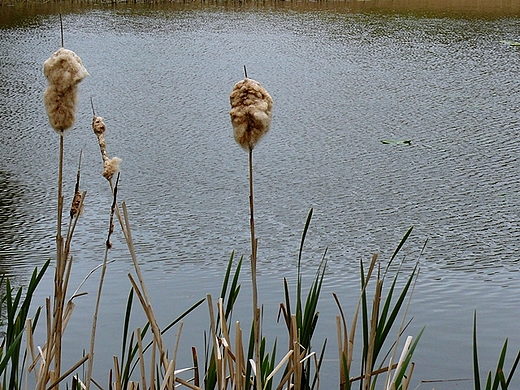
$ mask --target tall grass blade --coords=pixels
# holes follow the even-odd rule
[[[508,376],[506,383],[507,387],[508,387],[517,368],[518,364],[520,360],[520,351],[519,351],[515,359],[512,367]]]
[[[413,226],[411,226],[405,234],[398,245],[388,263],[386,268],[385,273],[387,272],[393,261],[398,254],[410,235],[413,229]]]
[[[477,330],[476,326],[477,320],[477,316],[476,311],[474,311],[473,332],[473,366],[474,382],[475,390],[481,390],[480,380],[479,367],[478,359],[477,336]]]
[[[493,380],[493,385],[492,390],[497,390],[500,383],[500,374],[501,374],[503,378],[503,367],[505,360],[505,359],[507,352],[508,339],[506,339],[502,348],[498,363],[497,362],[497,367],[494,382]]]

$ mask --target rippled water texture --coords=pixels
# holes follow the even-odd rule
[[[329,292],[355,297],[358,262],[376,252],[386,261],[407,229],[413,225],[415,230],[402,253],[412,265],[427,241],[421,260],[421,274],[412,307],[414,335],[424,324],[428,327],[416,356],[415,386],[422,379],[471,378],[471,314],[478,309],[485,369],[493,368],[503,339],[510,335],[512,349],[518,348],[520,203],[519,188],[519,96],[520,47],[509,44],[519,39],[520,19],[512,17],[490,19],[321,10],[296,11],[287,7],[250,9],[211,7],[203,9],[145,9],[122,5],[113,9],[94,8],[63,14],[66,47],[78,53],[91,75],[80,85],[81,99],[75,128],[66,136],[65,194],[72,194],[79,153],[83,149],[82,188],[89,192],[74,248],[78,283],[102,258],[111,198],[109,187],[101,176],[101,159],[91,127],[91,96],[97,113],[106,119],[108,152],[123,159],[119,198],[129,205],[137,251],[163,317],[218,288],[225,263],[233,249],[238,255],[249,254],[247,156],[234,142],[229,119],[229,94],[246,66],[250,77],[260,81],[272,95],[275,103],[271,131],[254,152],[256,208],[261,300],[275,307],[281,298],[281,275],[294,276],[299,240],[308,210],[315,208],[304,257],[305,272],[311,275],[327,247],[328,269],[322,305],[323,334],[329,337],[330,359],[335,359],[334,306]],[[46,84],[41,65],[60,45],[58,16],[38,16],[2,30],[0,81],[0,267],[17,276],[53,255],[58,137],[48,125],[41,98]],[[117,337],[99,347],[108,357],[119,352],[118,331],[128,284],[125,274],[132,268],[119,232],[111,256],[116,262],[109,271],[103,330]],[[435,389],[472,388],[470,381],[435,384]],[[335,361],[326,366],[325,384],[335,386]],[[382,144],[381,140],[411,140],[411,145]],[[72,330],[72,339],[80,338],[80,325]],[[80,322],[91,314],[77,309]]]

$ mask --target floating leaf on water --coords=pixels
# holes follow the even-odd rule
[[[506,44],[512,46],[520,46],[520,42],[516,41],[503,40],[499,41],[504,44]]]
[[[411,145],[411,140],[382,140],[380,141],[384,144],[399,145]]]

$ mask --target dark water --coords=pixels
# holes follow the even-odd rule
[[[260,300],[267,306],[265,318],[270,333],[283,335],[281,324],[275,325],[276,308],[282,297],[282,275],[294,279],[300,235],[310,207],[315,210],[304,253],[304,272],[309,282],[326,248],[328,261],[317,346],[324,337],[330,338],[322,388],[337,387],[335,320],[337,313],[330,292],[338,292],[348,314],[353,313],[358,286],[358,262],[377,251],[386,262],[406,230],[413,225],[414,232],[400,255],[409,270],[419,258],[421,271],[409,315],[415,316],[409,334],[428,326],[415,356],[414,387],[429,389],[473,388],[471,381],[419,383],[424,380],[471,378],[471,335],[473,310],[478,310],[482,366],[487,370],[494,368],[502,342],[508,336],[512,350],[520,348],[518,249],[520,234],[519,158],[519,47],[508,42],[520,40],[520,19],[510,14],[490,18],[417,13],[354,12],[344,8],[238,7],[170,8],[120,6],[113,8],[93,7],[64,14],[65,46],[79,54],[91,76],[80,85],[81,97],[76,125],[66,138],[65,193],[72,194],[79,152],[83,149],[82,188],[88,191],[85,209],[72,250],[76,261],[73,286],[102,261],[111,199],[109,187],[101,176],[102,167],[96,140],[90,128],[92,96],[97,114],[105,117],[109,154],[123,158],[119,198],[129,205],[136,248],[162,325],[207,293],[218,294],[225,265],[232,250],[239,256],[249,254],[247,155],[234,143],[229,118],[229,93],[247,65],[249,76],[262,82],[275,101],[272,129],[255,151],[256,228],[259,239]],[[41,98],[46,84],[41,65],[60,45],[58,16],[42,13],[0,30],[0,141],[0,268],[23,282],[31,269],[53,255],[58,137],[48,125]],[[120,346],[119,338],[132,264],[120,235],[116,231],[101,315],[96,370],[102,384]],[[91,294],[78,300],[75,321],[68,331],[71,365],[87,347],[97,273],[81,288]],[[183,338],[185,351],[192,344],[202,345],[202,332],[207,322],[204,307],[188,319]],[[243,273],[242,316],[249,319],[248,272]],[[388,145],[380,142],[387,139],[411,140],[411,145]],[[50,279],[40,292],[42,297],[51,293]]]

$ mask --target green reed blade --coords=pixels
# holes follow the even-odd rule
[[[477,337],[477,330],[476,326],[477,322],[477,314],[475,310],[474,312],[473,331],[473,364],[474,382],[475,390],[481,390],[480,382],[479,365],[478,360]]]
[[[305,244],[305,239],[309,228],[312,217],[313,212],[313,208],[311,208],[308,214],[302,234],[299,251],[297,269],[297,290],[296,309],[297,323],[300,324],[301,322],[301,291],[302,287],[301,284],[302,283],[301,276],[301,264],[304,242]]]
[[[515,359],[512,367],[508,376],[507,381],[507,385],[508,387],[516,370],[519,362],[520,360],[520,351],[519,351]]]
[[[508,339],[506,338],[502,349],[501,352],[497,366],[495,377],[493,383],[493,385],[492,390],[498,390],[498,387],[500,383],[500,373],[501,373],[503,377],[503,367],[505,360],[507,352]]]
[[[319,379],[319,372],[320,372],[324,357],[324,355],[327,343],[327,339],[325,339],[319,356],[316,369],[312,383],[311,388],[312,389],[316,388],[317,382]]]
[[[227,303],[225,312],[226,320],[229,319],[233,309],[233,307],[238,297],[240,290],[241,286],[238,284],[239,278],[240,273],[243,260],[243,256],[241,256],[237,265],[235,271],[230,289],[230,298]]]
[[[231,252],[230,258],[227,265],[225,274],[222,286],[220,297],[224,300],[226,296],[227,288],[231,271],[232,267],[232,264],[234,256],[234,251]]]
[[[486,382],[486,390],[491,390],[492,388],[492,375],[491,370],[488,374]]]
[[[500,386],[502,390],[507,390],[508,386],[506,382],[504,374],[502,370],[500,370],[497,374],[497,376],[499,380]]]
[[[131,288],[127,299],[127,303],[126,307],[124,323],[123,328],[122,349],[121,356],[121,367],[123,367],[125,363],[125,358],[126,346],[128,338],[129,328],[129,324],[131,315],[133,298],[133,288]]]
[[[386,322],[382,323],[383,326],[381,330],[378,330],[377,339],[376,351],[373,356],[376,357],[382,347],[384,342],[393,326],[396,319],[398,315],[401,310],[402,306],[412,282],[416,273],[417,264],[408,279],[406,284],[393,307],[391,313]],[[392,297],[389,293],[386,301],[390,301]]]
[[[281,305],[281,309],[284,315],[284,319],[288,330],[290,333],[291,319],[291,312],[290,297],[287,279],[284,277],[283,281],[284,289],[285,306],[284,307],[282,303]]]
[[[393,254],[388,264],[387,265],[385,272],[385,275],[393,261],[403,246],[410,235],[413,229],[413,226],[411,226],[405,234],[398,245]]]

